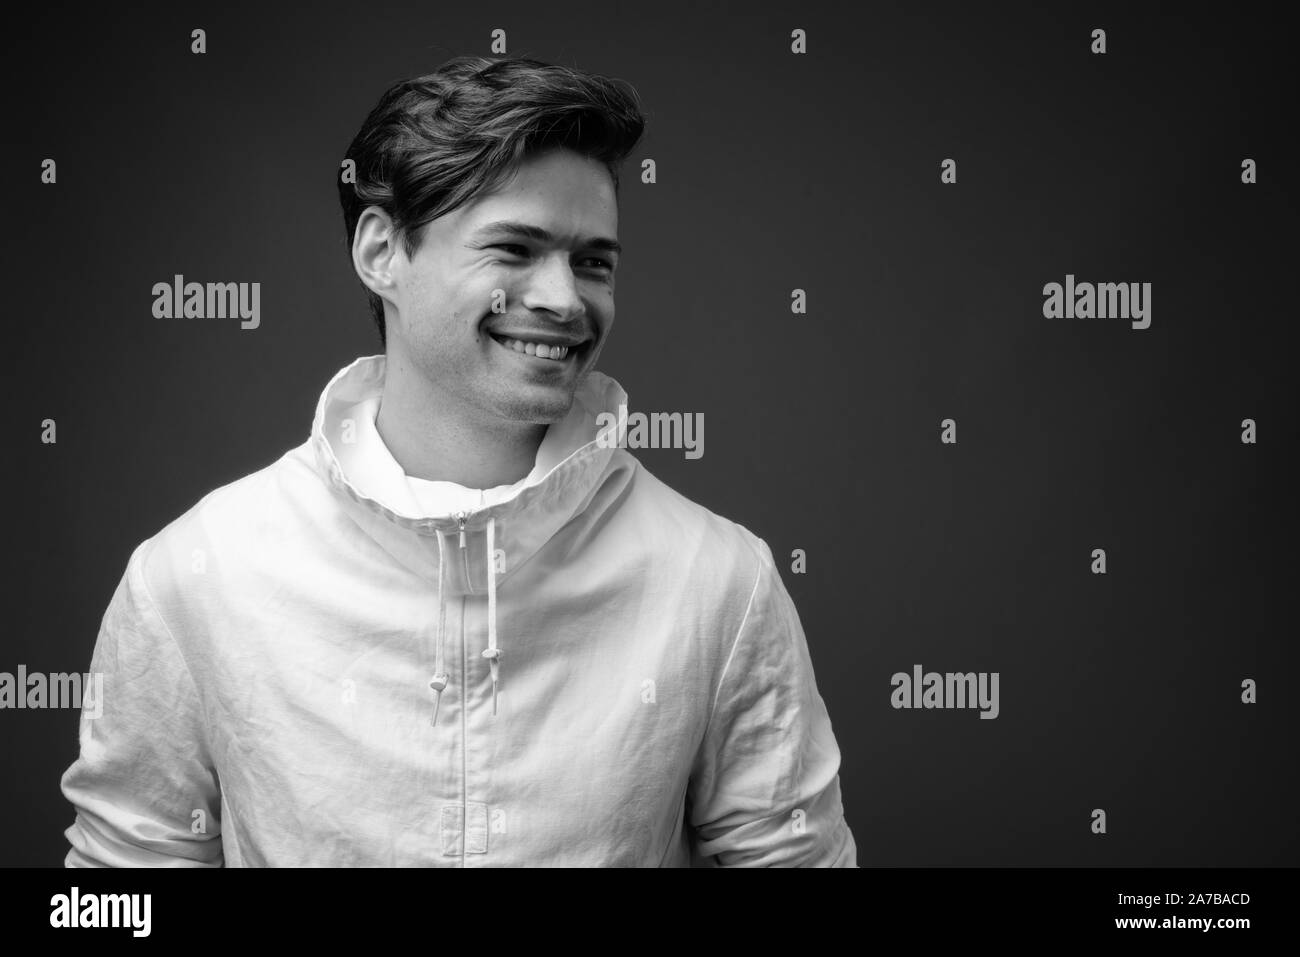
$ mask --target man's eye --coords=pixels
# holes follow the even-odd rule
[[[518,244],[495,244],[487,248],[499,249],[504,251],[508,254],[525,258],[529,256],[530,252],[528,248]],[[599,257],[588,257],[584,262],[595,265],[593,267],[613,272],[614,265],[607,260]]]

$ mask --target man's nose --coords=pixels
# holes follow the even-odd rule
[[[546,256],[531,273],[522,303],[528,310],[545,310],[553,314],[558,321],[569,322],[577,320],[584,316],[586,307],[579,293],[576,277],[566,257],[562,255]]]

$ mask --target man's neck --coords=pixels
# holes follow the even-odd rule
[[[528,475],[535,463],[537,452],[548,426],[489,422],[458,410],[457,404],[429,387],[402,359],[389,353],[376,428],[390,453],[408,476],[426,480],[452,482],[468,488],[485,489],[514,484]]]

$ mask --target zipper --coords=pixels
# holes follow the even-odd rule
[[[466,527],[468,521],[475,514],[475,510],[461,510],[455,514],[459,536],[459,546],[465,582],[470,594],[475,594],[471,579],[471,574],[468,562]]]
[[[445,689],[450,679],[450,674],[439,669],[443,666],[442,655],[442,647],[437,649],[435,657],[435,673],[429,684],[434,693],[435,699],[431,722],[435,726],[442,693]],[[461,510],[455,514],[459,536],[459,545],[462,555],[462,561],[465,565],[466,577],[468,581],[466,525],[473,512],[465,510]],[[436,525],[431,522],[430,526],[440,535]],[[462,621],[462,643],[463,641],[463,619]],[[464,607],[462,598],[462,617]],[[440,576],[444,572],[440,568]]]
[[[430,683],[430,688],[434,691],[435,699],[431,723],[435,726],[442,692],[449,682],[450,674],[439,669],[444,666],[442,655],[443,648],[439,647],[435,657],[435,673]],[[459,547],[465,569],[466,581],[470,581],[467,560],[466,525],[473,512],[462,509],[455,515],[459,537]],[[464,626],[465,600],[463,595],[461,601],[461,633],[462,659],[464,652]],[[467,825],[467,809],[463,798],[462,815],[462,861],[463,855],[464,830]],[[462,683],[465,679],[465,666],[462,661]],[[440,575],[445,573],[440,569]]]
[[[467,764],[469,695],[463,694],[464,704],[461,710],[462,730],[461,742],[462,766],[461,784],[462,796],[462,806],[459,866],[463,869],[466,865],[466,844],[468,823],[468,771]],[[466,603],[465,597],[461,595],[460,608],[460,644],[462,655],[461,688],[468,688],[467,648],[465,631]]]

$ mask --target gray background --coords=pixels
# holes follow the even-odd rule
[[[319,390],[352,357],[382,351],[346,256],[334,180],[347,143],[385,86],[465,53],[487,53],[491,29],[507,29],[511,52],[628,79],[644,99],[648,135],[624,171],[617,323],[600,365],[629,391],[633,409],[704,413],[705,457],[641,450],[641,462],[684,494],[763,536],[784,565],[843,754],[842,789],[863,865],[1296,865],[1297,848],[1294,444],[1294,161],[1289,36],[1255,9],[1081,5],[841,9],[802,2],[767,5],[314,4],[295,14],[278,5],[146,4],[95,13],[26,11],[8,24],[4,82],[9,460],[0,671],[85,671],[101,617],[131,550],[213,488],[264,466],[306,438]],[[60,863],[72,812],[57,787],[77,751],[76,712],[0,710],[0,865]],[[1045,320],[1041,287],[1068,274],[1090,281],[1153,282],[1153,326],[1134,331],[1125,320]],[[153,319],[151,286],[179,272],[198,281],[261,282],[262,323]],[[1001,712],[892,710],[890,676],[912,667],[1001,673]],[[808,290],[809,315],[789,314],[792,288]],[[1242,418],[1259,421],[1259,445],[1239,443]],[[958,445],[939,444],[942,418],[958,419]],[[58,185],[39,184],[42,158],[58,160]],[[1239,702],[1243,677],[1259,681],[1259,705]],[[1240,161],[1257,159],[1260,184],[1240,184]],[[1092,548],[1108,550],[1109,574],[1089,573]],[[658,184],[639,183],[640,158],[657,160]],[[958,160],[958,185],[940,185],[939,163]],[[789,53],[792,28],[808,30],[809,53]],[[1088,52],[1093,27],[1107,29],[1109,53]],[[192,28],[208,30],[207,55],[189,53]],[[43,418],[58,420],[58,445],[39,443]],[[1092,808],[1107,809],[1109,834],[1090,833]],[[790,573],[791,549],[808,551],[808,574]]]

